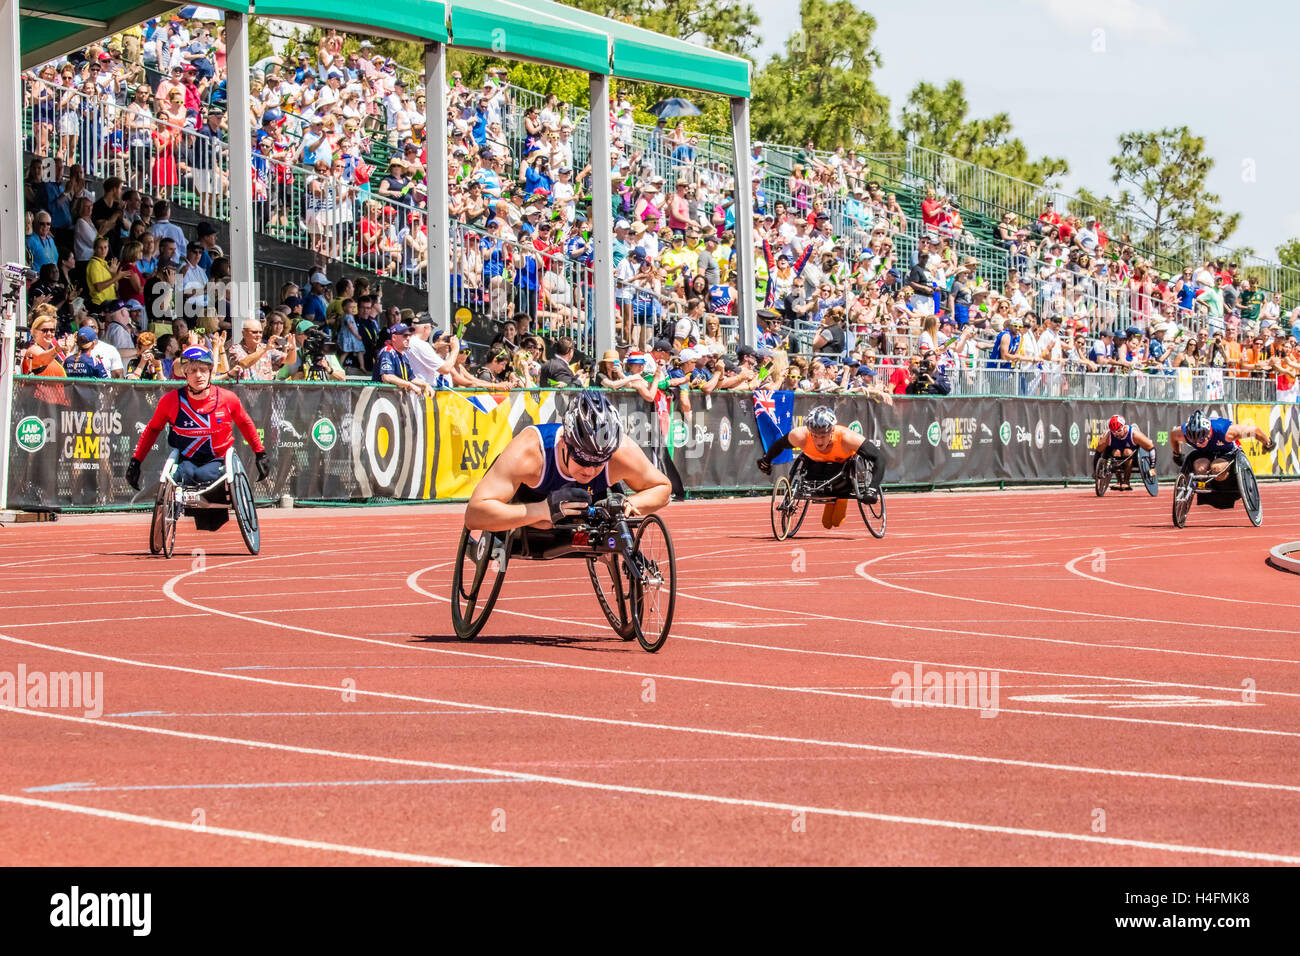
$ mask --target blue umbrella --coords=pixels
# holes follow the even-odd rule
[[[701,115],[701,110],[688,100],[675,97],[659,101],[648,111],[660,119]]]

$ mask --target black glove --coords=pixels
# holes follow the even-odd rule
[[[1276,443],[1270,438],[1265,438],[1262,444],[1265,452],[1272,452],[1276,447]]]
[[[552,524],[556,525],[565,520],[585,513],[587,508],[592,503],[592,496],[586,489],[578,486],[567,486],[556,489],[548,497],[548,502]]]
[[[766,457],[762,457],[757,462],[758,469],[765,475],[770,475],[772,472],[772,461]]]
[[[1184,463],[1184,455],[1180,452],[1173,452],[1172,459],[1174,464],[1181,467]]]
[[[270,473],[270,468],[265,451],[255,453],[255,462],[258,482],[264,481]]]
[[[128,483],[134,490],[139,491],[141,487],[140,480],[141,462],[133,458],[129,462],[125,474],[125,478]]]

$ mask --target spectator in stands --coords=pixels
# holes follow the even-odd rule
[[[76,335],[76,352],[64,360],[64,370],[68,378],[82,378],[105,379],[109,378],[109,372],[101,360],[94,355],[94,349],[99,338],[93,326],[83,326]]]
[[[569,337],[562,337],[556,342],[554,356],[542,365],[538,385],[543,388],[577,388],[585,386],[582,376],[576,373],[572,367],[576,356],[575,343]]]

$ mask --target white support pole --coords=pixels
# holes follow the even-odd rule
[[[426,133],[428,137],[427,244],[427,309],[434,323],[445,331],[454,332],[454,320],[450,295],[451,261],[452,253],[449,218],[447,155],[448,138],[446,117],[448,100],[446,77],[446,43],[432,42],[425,46]]]
[[[737,314],[740,343],[752,346],[757,342],[755,286],[753,211],[751,173],[751,155],[749,121],[749,100],[733,96],[731,103],[734,183],[733,188],[738,284]]]
[[[231,314],[231,344],[241,341],[243,320],[255,317],[259,302],[255,282],[254,261],[251,124],[248,103],[250,97],[248,36],[250,21],[247,15],[227,12],[225,18],[227,38],[227,101],[230,247],[226,250],[230,259],[232,287],[228,298]]]
[[[26,264],[23,173],[22,164],[23,139],[22,134],[23,89],[22,85],[19,40],[19,0],[0,0],[0,128],[9,132],[0,148],[0,263]],[[4,349],[0,357],[0,509],[6,508],[8,499],[9,463],[14,430],[13,401],[16,325],[26,326],[26,296],[20,293],[12,316],[0,316],[0,348]]]
[[[610,76],[591,72],[589,76],[590,109],[589,114],[589,159],[592,169],[592,207],[594,300],[590,305],[595,324],[593,350],[595,359],[614,347],[616,320],[614,285],[611,154],[611,133],[608,121],[609,112]]]

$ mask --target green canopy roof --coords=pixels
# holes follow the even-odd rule
[[[610,74],[609,38],[599,27],[580,25],[569,19],[538,10],[527,4],[508,0],[473,0],[472,3],[453,2],[451,11],[452,45],[502,57],[522,58],[556,66],[603,74]],[[570,9],[552,4],[563,12]]]
[[[407,0],[379,3],[362,0],[257,0],[253,6],[257,16],[332,25],[393,37],[442,42],[496,56],[531,60],[549,65],[733,96],[750,96],[749,62],[548,0]],[[176,8],[176,4],[146,0],[21,0],[21,46],[23,67],[29,67]],[[206,0],[205,5],[248,14],[249,0]]]
[[[651,31],[549,0],[516,0],[519,4],[608,34],[613,46],[613,74],[620,77],[745,98],[750,96],[749,61],[655,33]]]

